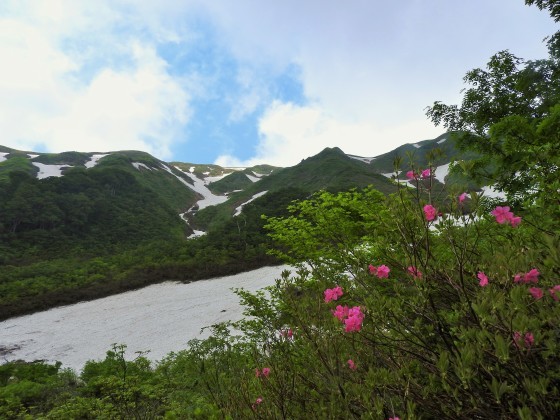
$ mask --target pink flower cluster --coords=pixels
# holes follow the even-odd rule
[[[332,311],[333,315],[338,319],[345,324],[345,332],[360,331],[363,323],[364,315],[359,306],[349,308],[345,306],[338,305],[334,311]]]
[[[347,362],[350,369],[352,370],[356,370],[357,368],[356,364],[355,363],[352,359],[349,359]]]
[[[549,289],[549,292],[552,297],[555,301],[559,301],[560,297],[560,285],[556,285]]]
[[[438,214],[437,209],[433,206],[429,204],[426,204],[423,208],[424,214],[427,221],[431,221],[435,219],[436,218]]]
[[[419,270],[414,266],[409,266],[407,269],[408,273],[415,279],[422,279],[422,272]]]
[[[514,282],[517,283],[537,283],[538,281],[538,277],[540,273],[535,267],[528,272],[524,274],[523,273],[519,273],[514,276]]]
[[[428,178],[431,176],[431,172],[430,167],[426,169],[422,170],[419,174],[414,172],[413,170],[409,170],[406,174],[407,179],[411,180],[421,178],[423,179]]]
[[[523,337],[522,332],[516,331],[513,336],[513,341],[516,347],[521,348],[519,347],[524,346],[526,348],[530,348],[534,343],[534,337],[532,333],[530,332],[526,332]]]
[[[369,267],[369,271],[371,275],[375,275],[379,278],[388,278],[390,270],[386,265],[382,265],[378,267],[374,266],[370,264]]]
[[[270,373],[271,369],[267,367],[266,367],[262,369],[262,371],[257,368],[256,370],[255,368],[255,376],[258,377],[263,377],[268,378],[268,377]]]
[[[467,198],[467,194],[468,193],[464,192],[458,196],[458,202],[462,204],[465,200]]]
[[[343,291],[341,287],[337,285],[337,287],[330,289],[326,289],[324,292],[324,299],[327,303],[334,300],[335,302],[340,297],[343,295]]]
[[[495,218],[497,223],[501,224],[508,223],[514,227],[518,226],[521,222],[521,217],[515,216],[510,210],[509,206],[502,207],[498,205],[491,213]]]

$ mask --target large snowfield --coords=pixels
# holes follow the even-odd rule
[[[160,360],[168,353],[186,348],[189,340],[209,336],[209,330],[201,331],[203,327],[229,320],[238,320],[242,318],[243,307],[239,304],[239,299],[232,289],[237,288],[254,291],[273,284],[287,266],[262,268],[240,274],[184,284],[173,282],[167,282],[96,300],[57,308],[0,322],[0,362],[22,359],[26,361],[42,360],[62,362],[63,367],[69,367],[79,371],[87,360],[102,360],[113,343],[126,344],[128,357],[133,358],[136,351],[150,351],[146,356],[153,361]]]

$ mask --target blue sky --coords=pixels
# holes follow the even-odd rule
[[[397,2],[370,0],[293,0],[273,1],[251,0],[142,0],[3,0],[0,4],[0,144],[22,150],[58,152],[72,150],[98,152],[129,149],[144,150],[164,160],[242,166],[264,163],[289,167],[327,147],[337,146],[349,154],[375,156],[403,144],[436,137],[444,131],[427,121],[424,109],[436,100],[458,104],[464,74],[471,68],[483,67],[493,53],[506,49],[528,60],[547,56],[543,38],[559,29],[548,14],[517,0],[405,0]]]

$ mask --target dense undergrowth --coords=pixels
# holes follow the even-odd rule
[[[116,345],[103,361],[88,362],[80,374],[41,363],[11,363],[0,367],[2,416],[13,419],[26,413],[38,418],[392,418],[555,418],[560,411],[559,321],[560,317],[560,241],[555,233],[558,221],[530,208],[510,210],[475,195],[454,194],[448,208],[434,208],[413,188],[404,187],[388,199],[373,189],[334,194],[324,192],[290,207],[291,216],[267,219],[267,226],[277,245],[275,252],[295,265],[293,273],[285,272],[273,287],[254,294],[239,290],[248,318],[230,325],[215,325],[210,339],[192,341],[186,350],[171,354],[154,366],[142,355],[126,356],[125,347]]]

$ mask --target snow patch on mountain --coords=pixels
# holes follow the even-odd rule
[[[3,161],[7,160],[7,158],[5,156],[9,154],[8,152],[0,152],[0,162],[4,162]]]
[[[252,198],[238,206],[235,210],[234,216],[236,216],[240,215],[244,206],[258,198],[266,194],[269,191],[263,191],[253,195]]]
[[[145,164],[140,162],[132,162],[132,165],[138,170],[140,170],[141,168],[152,171],[152,168],[151,168]]]
[[[348,154],[347,156],[353,159],[358,160],[364,162],[368,164],[376,158],[374,157],[362,157]]]
[[[85,167],[87,168],[91,168],[97,165],[99,160],[106,156],[110,155],[108,154],[93,154],[88,162],[85,163]]]
[[[249,180],[251,180],[253,183],[258,181],[261,179],[258,177],[247,174],[245,174]]]
[[[448,138],[445,138],[440,140],[436,143],[438,144],[441,144],[445,142],[447,139]]]
[[[39,155],[37,154],[28,154],[26,155],[30,158],[28,159],[33,159],[37,157],[39,157]]]
[[[414,146],[416,148],[422,148],[420,147],[422,146],[417,143],[411,145]]]
[[[506,196],[504,192],[496,190],[493,186],[485,186],[481,188],[483,193],[485,197],[494,198],[505,200]]]
[[[67,165],[52,165],[44,164],[36,162],[31,163],[39,169],[37,176],[38,179],[44,179],[50,177],[59,177],[63,176],[62,169],[69,168],[73,166]]]
[[[220,204],[227,201],[228,197],[221,195],[216,195],[211,192],[206,186],[206,181],[201,179],[189,172],[181,171],[192,180],[194,185],[191,185],[187,183],[190,188],[201,195],[202,195],[203,199],[198,201],[196,204],[199,210],[209,206],[214,205]],[[176,169],[180,170],[179,168]]]
[[[445,178],[449,173],[449,171],[450,163],[447,163],[447,164],[439,166],[434,169],[434,178],[443,184],[445,184]]]

